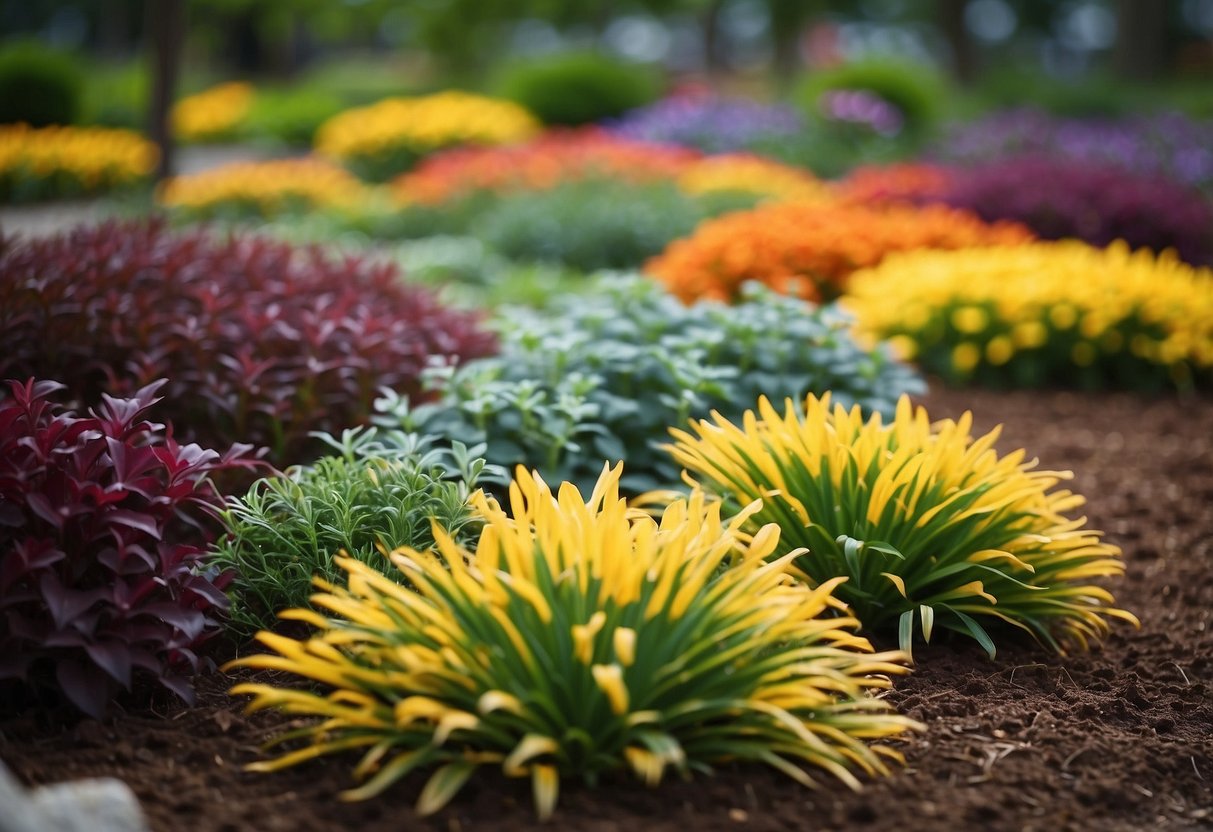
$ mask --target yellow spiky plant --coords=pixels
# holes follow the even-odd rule
[[[1109,617],[1137,623],[1134,615],[1114,607],[1112,594],[1090,580],[1124,572],[1119,550],[1066,514],[1085,502],[1081,496],[1054,487],[1072,473],[1036,469],[1022,449],[1000,457],[993,448],[999,429],[978,438],[971,436],[972,415],[931,423],[926,411],[903,396],[889,425],[877,414],[865,420],[859,408],[831,407],[828,394],[820,399],[810,395],[801,409],[788,399],[782,416],[764,397],[738,426],[719,416],[692,424],[692,432],[673,430],[672,454],[687,472],[688,481],[739,507],[761,497],[762,507],[750,513],[745,529],[777,523],[785,546],[804,547],[796,564],[811,585],[823,586],[845,576],[836,593],[870,632],[896,627],[902,649],[909,652],[916,628],[927,641],[937,627],[972,636],[993,657],[996,647],[985,627],[992,621],[1017,626],[1060,653],[1068,643],[1083,647],[1107,634]]]
[[[889,686],[888,675],[905,671],[900,652],[873,654],[831,595],[839,579],[810,589],[789,573],[795,551],[778,557],[779,531],[774,525],[743,532],[753,506],[726,523],[719,503],[699,494],[669,504],[659,522],[629,509],[617,490],[622,466],[604,471],[588,501],[566,483],[555,497],[543,482],[520,468],[509,492],[513,518],[494,500],[478,493],[473,504],[485,523],[475,555],[459,548],[436,526],[439,554],[404,549],[390,555],[414,588],[400,586],[359,561],[338,559],[349,575],[348,588],[324,584],[312,603],[334,616],[292,609],[282,616],[311,623],[319,632],[303,641],[263,632],[259,639],[276,653],[242,658],[231,665],[285,671],[328,687],[328,692],[241,683],[231,692],[252,695],[251,709],[272,708],[320,720],[285,737],[310,744],[250,768],[269,772],[333,752],[362,748],[364,756],[353,772],[366,783],[343,795],[350,800],[372,797],[412,770],[437,767],[418,798],[419,813],[440,809],[479,766],[499,765],[507,776],[530,777],[539,816],[552,814],[562,778],[578,777],[592,784],[601,772],[627,768],[648,785],[657,785],[668,768],[685,775],[725,761],[761,761],[811,786],[810,768],[822,770],[857,788],[855,771],[882,775],[894,750],[865,742],[896,735],[916,726],[867,693]]]

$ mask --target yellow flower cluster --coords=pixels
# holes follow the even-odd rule
[[[153,144],[138,134],[127,130],[89,127],[54,126],[38,129],[20,124],[0,127],[0,189],[7,189],[16,179],[47,180],[67,176],[80,191],[95,191],[136,182],[152,173],[157,160],[157,150]]]
[[[254,95],[253,87],[248,82],[229,82],[215,86],[197,94],[184,98],[174,106],[171,115],[173,133],[181,140],[197,142],[220,139],[229,136],[246,118],[252,106]]]
[[[202,214],[216,213],[228,209],[238,211],[244,209],[263,217],[294,208],[330,208],[351,206],[370,197],[371,190],[348,172],[330,162],[313,157],[255,162],[240,162],[194,174],[176,177],[162,187],[158,196],[160,202],[166,206]]]
[[[1139,624],[1131,613],[1114,607],[1110,592],[1087,581],[1124,573],[1120,551],[1067,514],[1084,503],[1084,498],[1058,486],[1071,473],[1036,469],[1022,449],[1000,457],[992,448],[1000,430],[976,437],[971,434],[972,415],[932,423],[926,411],[903,396],[891,421],[831,403],[829,393],[819,399],[810,394],[802,405],[787,398],[782,415],[765,397],[735,425],[718,414],[691,424],[691,431],[671,430],[676,444],[667,447],[686,472],[686,481],[736,505],[753,505],[753,514],[744,528],[752,533],[773,523],[783,530],[781,539],[803,555],[798,564],[812,586],[845,578],[836,593],[868,630],[897,629],[902,649],[909,651],[916,628],[928,642],[933,630],[948,629],[973,637],[993,658],[996,648],[985,626],[1006,624],[1021,628],[1058,653],[1071,644],[1085,648],[1109,633],[1109,617]]]
[[[1134,252],[1122,241],[1101,250],[1077,241],[1036,243],[1016,248],[913,252],[892,256],[875,268],[853,274],[847,304],[855,313],[864,332],[892,340],[904,357],[917,359],[926,369],[958,381],[977,376],[993,381],[1023,385],[1080,383],[1151,390],[1169,381],[1184,388],[1213,376],[1213,270],[1183,264],[1171,251],[1158,256],[1146,250]]]
[[[309,744],[248,768],[273,772],[324,755],[358,748],[364,756],[353,772],[366,783],[341,795],[350,801],[373,797],[414,770],[435,769],[417,802],[421,815],[440,810],[478,768],[494,767],[509,777],[530,777],[538,815],[547,819],[555,809],[562,779],[584,780],[613,771],[629,771],[652,787],[669,772],[685,776],[722,762],[764,762],[809,787],[816,783],[810,771],[829,773],[853,789],[860,785],[854,773],[887,774],[886,759],[901,760],[895,749],[868,743],[921,727],[869,693],[892,686],[888,675],[906,672],[901,652],[873,653],[833,595],[838,579],[812,587],[798,582],[791,563],[803,550],[786,551],[775,526],[740,532],[759,503],[730,518],[701,492],[671,502],[657,519],[630,510],[618,491],[622,466],[605,470],[587,500],[568,482],[555,491],[520,467],[509,489],[509,511],[479,491],[470,500],[484,524],[474,552],[463,549],[435,525],[436,551],[397,550],[388,556],[408,580],[407,586],[354,559],[339,556],[335,562],[349,574],[348,588],[317,580],[316,610],[295,608],[281,617],[313,624],[317,633],[306,641],[263,631],[257,638],[274,653],[247,656],[228,665],[282,671],[301,679],[295,688],[259,682],[240,684],[231,693],[253,695],[249,710],[276,708],[290,715],[317,717],[286,736]]]
[[[424,153],[442,147],[460,144],[503,144],[524,140],[539,132],[541,126],[525,109],[511,102],[455,91],[447,91],[424,97],[387,99],[370,106],[348,110],[326,121],[317,132],[316,148],[321,154],[337,159],[381,156],[403,149]]]
[[[831,197],[829,188],[814,176],[806,171],[757,156],[746,154],[727,154],[701,158],[691,163],[676,181],[684,191],[693,194],[732,191],[751,193],[771,199],[809,201],[825,200]]]

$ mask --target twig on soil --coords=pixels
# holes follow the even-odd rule
[[[1187,676],[1183,668],[1175,662],[1171,660],[1171,664],[1176,667],[1184,681],[1185,684],[1190,686],[1191,682]]]
[[[1084,746],[1084,747],[1072,753],[1063,762],[1061,768],[1063,771],[1067,771],[1071,763],[1078,757],[1084,753],[1093,749],[1089,746]]]
[[[1024,686],[1015,684],[1015,674],[1017,670],[1024,669],[1047,668],[1047,665],[1040,663],[1035,663],[1031,664],[1010,667],[1010,675],[1007,683],[1023,689]]]

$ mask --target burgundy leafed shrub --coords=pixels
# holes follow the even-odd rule
[[[1124,239],[1134,248],[1146,247],[1158,251],[1173,247],[1186,262],[1201,265],[1213,262],[1213,207],[1201,193],[1164,178],[1134,174],[1117,167],[1088,164],[1066,159],[1017,158],[958,173],[945,202],[975,212],[986,220],[1018,220],[1044,239],[1076,238],[1101,247],[1117,239]]]
[[[56,238],[19,243],[0,241],[0,377],[57,378],[81,401],[95,401],[102,391],[125,395],[161,377],[170,379],[160,416],[173,423],[181,438],[220,447],[239,441],[270,447],[272,459],[283,464],[305,461],[310,446],[309,431],[337,432],[365,421],[380,386],[416,396],[419,374],[432,355],[464,359],[491,353],[496,345],[473,314],[446,309],[427,291],[402,285],[395,266],[249,236],[220,237],[203,231],[175,233],[158,223],[110,224],[80,228]]]
[[[192,444],[180,446],[163,426],[144,419],[161,381],[139,390],[129,400],[103,396],[101,405],[84,417],[65,411],[49,398],[63,386],[53,381],[7,382],[9,396],[0,407],[0,683],[24,682],[32,687],[55,686],[82,711],[99,718],[117,689],[130,689],[142,679],[154,678],[187,701],[193,700],[189,676],[208,663],[195,649],[220,628],[217,617],[228,605],[223,590],[230,576],[208,574],[200,567],[209,528],[220,528],[213,511],[223,500],[206,477],[216,471],[255,466],[246,446],[235,446],[224,455]]]

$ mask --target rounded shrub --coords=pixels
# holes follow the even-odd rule
[[[575,130],[552,130],[528,141],[504,146],[457,148],[437,153],[420,162],[415,169],[395,179],[392,184],[393,193],[405,205],[432,206],[468,197],[481,192],[498,193],[545,190],[585,180],[604,180],[637,184],[675,180],[701,157],[697,152],[683,147],[622,138],[594,128]]]
[[[416,589],[405,588],[352,558],[338,559],[349,575],[348,587],[322,582],[314,602],[330,615],[298,609],[284,615],[317,628],[311,639],[295,640],[264,633],[258,638],[275,653],[239,659],[234,666],[284,671],[302,680],[299,688],[260,683],[238,684],[231,693],[253,695],[251,710],[274,708],[295,716],[321,717],[289,735],[308,744],[251,768],[270,772],[325,754],[357,749],[363,755],[353,774],[365,782],[342,797],[371,798],[414,770],[434,770],[417,801],[421,815],[440,810],[481,766],[499,767],[506,776],[530,778],[539,817],[553,814],[562,780],[577,779],[590,784],[622,770],[655,787],[669,771],[686,777],[724,762],[764,762],[810,787],[819,771],[858,789],[855,772],[883,775],[895,750],[866,743],[918,727],[866,692],[890,686],[887,675],[903,672],[902,653],[870,654],[870,644],[850,633],[855,619],[834,615],[833,580],[813,590],[791,579],[792,553],[767,561],[779,549],[779,530],[771,525],[750,536],[699,494],[670,504],[659,521],[631,513],[618,491],[618,468],[604,472],[588,500],[568,484],[555,493],[521,468],[510,490],[510,513],[480,492],[472,500],[485,526],[473,554],[436,529],[438,554],[405,549],[390,556]]]
[[[254,87],[249,82],[235,81],[222,83],[182,99],[175,104],[171,112],[171,124],[174,135],[180,141],[196,143],[230,141],[243,130],[256,97]]]
[[[478,532],[466,500],[486,467],[483,459],[476,458],[461,444],[446,452],[427,449],[410,437],[399,436],[396,449],[387,450],[373,428],[360,432],[350,431],[343,438],[343,452],[259,481],[243,497],[230,497],[222,517],[228,533],[214,545],[207,563],[234,576],[228,589],[230,630],[243,641],[262,629],[273,629],[277,612],[292,607],[307,607],[315,576],[334,583],[343,575],[333,559],[339,553],[392,573],[386,552],[405,546],[426,550],[433,548],[433,522],[462,544],[468,542]]]
[[[1153,391],[1172,386],[1182,389],[1213,386],[1213,271],[1179,262],[1173,253],[1159,256],[1145,250],[1134,252],[1122,241],[1102,250],[1076,241],[1039,243],[1001,251],[914,252],[891,257],[877,268],[855,274],[845,305],[857,315],[860,327],[872,336],[893,340],[900,354],[953,383],[976,383],[998,387],[1076,386],[1089,389],[1106,387]]]
[[[575,52],[546,57],[508,66],[502,70],[496,85],[501,95],[522,105],[547,125],[580,125],[616,117],[629,110],[651,103],[661,93],[662,79],[657,70],[649,66],[625,62],[594,52]]]
[[[315,148],[319,154],[341,162],[362,178],[373,181],[385,181],[408,170],[425,156],[439,149],[462,145],[494,145],[520,142],[536,134],[541,127],[533,115],[513,102],[449,90],[431,95],[411,98],[388,98],[368,106],[345,110],[324,122],[315,133]]]
[[[1200,265],[1213,263],[1213,203],[1202,193],[1153,174],[1135,174],[1120,167],[1062,159],[1025,157],[1001,161],[957,173],[944,198],[948,204],[971,211],[987,221],[1008,220],[1023,223],[1042,239],[1077,239],[1102,247],[1120,238],[1134,248],[1144,247],[1159,251],[1173,247],[1185,261]]]
[[[942,77],[931,68],[919,63],[882,59],[868,59],[851,62],[832,68],[814,71],[803,80],[794,94],[795,100],[810,117],[819,121],[823,116],[823,100],[829,93],[855,91],[870,93],[892,106],[902,118],[905,130],[918,138],[933,128],[941,116],[948,89]]]
[[[356,211],[373,202],[376,193],[343,167],[318,157],[305,157],[258,161],[235,162],[190,174],[176,176],[163,184],[157,193],[158,202],[176,213],[191,220],[219,218],[230,219],[266,219],[282,214],[298,215],[325,209]]]
[[[387,396],[377,404],[379,425],[435,438],[440,443],[487,444],[486,459],[507,469],[523,463],[554,481],[569,480],[588,491],[606,460],[628,462],[622,485],[633,493],[680,485],[680,468],[657,449],[670,427],[718,411],[735,418],[761,394],[796,397],[833,390],[837,399],[890,414],[899,394],[922,391],[921,381],[883,347],[864,348],[850,334],[852,321],[832,307],[815,307],[755,285],[748,287],[734,307],[706,301],[687,306],[652,282],[632,276],[604,275],[591,295],[555,301],[542,315],[512,310],[501,318],[501,355],[472,362],[439,378],[440,398],[421,404]]]
[[[135,187],[147,181],[153,170],[159,154],[156,146],[138,134],[124,129],[64,126],[32,128],[24,124],[0,126],[0,201],[17,203],[36,200],[89,195],[112,190]]]
[[[1031,239],[1029,230],[1013,222],[986,223],[971,213],[938,205],[922,207],[854,205],[818,200],[769,203],[748,211],[738,211],[699,224],[691,235],[671,242],[664,251],[645,265],[645,270],[686,302],[700,298],[728,301],[735,298],[744,283],[758,281],[777,291],[815,302],[834,299],[844,292],[852,271],[877,264],[889,253],[922,248],[957,248],[1019,245]]]
[[[78,118],[81,110],[84,82],[83,72],[70,56],[33,42],[18,42],[0,49],[0,124],[24,123],[36,127],[73,124]]]
[[[240,440],[269,447],[277,463],[303,461],[317,447],[311,431],[337,432],[367,420],[377,389],[385,386],[412,395],[420,394],[420,375],[433,356],[456,361],[493,352],[494,340],[473,314],[447,309],[425,290],[404,286],[394,265],[328,253],[317,247],[297,247],[254,236],[172,232],[162,223],[110,223],[82,227],[56,237],[5,243],[0,251],[0,377],[54,377],[82,400],[94,400],[102,389],[126,393],[159,378],[169,378],[163,415],[174,423],[179,435],[218,447]]]
[[[644,185],[589,179],[543,190],[517,193],[498,199],[474,220],[470,231],[499,253],[517,261],[558,263],[585,271],[608,268],[636,268],[664,249],[671,241],[692,232],[710,213],[710,206],[670,182]],[[735,208],[751,207],[757,198],[754,194],[734,193]]]
[[[764,398],[735,425],[720,415],[693,424],[691,431],[673,430],[672,454],[694,483],[723,499],[732,510],[745,509],[745,528],[754,534],[771,522],[780,527],[784,546],[799,546],[796,564],[812,586],[837,585],[835,592],[869,632],[897,631],[902,649],[909,651],[916,630],[929,642],[935,629],[947,629],[975,639],[993,658],[996,647],[985,627],[1004,624],[1019,628],[1060,653],[1069,645],[1084,647],[1108,634],[1110,617],[1137,623],[1132,614],[1114,607],[1110,592],[1090,580],[1124,572],[1119,550],[1066,514],[1084,502],[1080,496],[1056,487],[1070,472],[1038,471],[1022,450],[1000,456],[992,449],[998,430],[977,438],[970,435],[971,416],[931,423],[925,410],[903,397],[887,425],[878,414],[866,419],[858,408],[831,407],[829,395],[807,398],[802,408],[789,399],[782,415]]]

